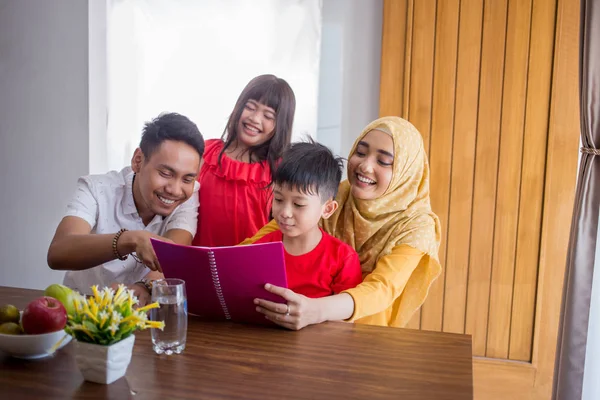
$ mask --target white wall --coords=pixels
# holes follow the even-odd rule
[[[63,273],[50,270],[46,262],[46,253],[55,228],[61,217],[67,200],[72,194],[77,177],[88,172],[88,37],[87,2],[79,0],[1,0],[0,5],[0,169],[1,173],[0,190],[1,231],[0,242],[0,285],[35,288],[43,288],[53,282],[61,282]]]
[[[589,319],[584,376],[582,400],[596,400],[600,399],[600,307],[600,241],[598,241],[596,247],[595,272],[593,277],[591,303]],[[600,238],[600,225],[599,223],[598,237]]]
[[[367,124],[378,117],[383,7],[383,0],[323,0],[323,22],[321,56],[317,139],[342,157],[347,157],[353,143],[357,136]]]
[[[79,176],[89,173],[91,168],[105,163],[106,151],[101,139],[106,126],[106,70],[98,67],[105,62],[105,45],[106,9],[103,1],[85,0],[0,0],[0,153],[1,185],[0,208],[2,215],[0,226],[0,285],[41,289],[54,282],[61,282],[63,273],[50,270],[46,262],[47,248]],[[382,0],[323,0],[323,36],[317,138],[345,158],[355,138],[366,124],[378,116],[379,79],[381,44]]]

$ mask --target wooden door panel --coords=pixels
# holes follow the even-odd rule
[[[506,26],[506,42],[502,100],[502,110],[498,169],[497,174],[497,192],[495,210],[494,239],[489,312],[488,319],[488,334],[486,348],[486,356],[496,358],[508,358],[513,292],[518,214],[519,207],[524,126],[525,118],[525,105],[527,97],[527,83],[529,40],[531,21],[531,0],[510,0],[508,6],[508,18]]]
[[[408,324],[409,328],[472,334],[473,339],[475,394],[480,399],[544,399],[550,396],[562,283],[575,184],[578,141],[578,0],[384,0],[384,9],[380,109],[380,115],[399,115],[410,120],[422,133],[430,161],[432,207],[440,217],[444,235],[440,250],[443,274],[434,284],[424,305]]]
[[[540,245],[545,163],[547,143],[551,80],[554,46],[556,2],[544,0],[533,0],[528,76],[526,113],[521,176],[521,199],[519,209],[515,271],[511,319],[509,358],[513,360],[530,361],[532,348],[534,315]],[[547,106],[540,107],[540,99],[545,99]]]

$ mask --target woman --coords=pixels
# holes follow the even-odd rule
[[[365,128],[354,144],[348,162],[348,180],[341,183],[337,199],[340,208],[327,220],[322,221],[324,230],[354,247],[360,258],[364,281],[356,287],[330,297],[310,299],[286,289],[266,284],[265,289],[283,297],[288,304],[279,304],[256,298],[257,310],[270,320],[284,327],[297,330],[309,325],[331,320],[338,320],[377,325],[403,327],[423,303],[431,285],[441,272],[437,254],[440,240],[440,225],[437,216],[431,211],[429,195],[429,169],[421,135],[411,123],[398,117],[385,117],[374,121]],[[251,243],[277,227],[274,220],[245,243]]]

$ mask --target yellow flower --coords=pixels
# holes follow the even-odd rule
[[[98,307],[95,298],[90,298],[88,301],[91,313],[95,315],[99,314],[98,313]]]
[[[143,312],[147,311],[151,309],[159,308],[160,306],[158,302],[154,302],[143,307],[137,309],[138,312]]]
[[[113,337],[118,330],[119,330],[119,326],[118,323],[113,322],[110,326],[109,329],[111,333],[111,334]]]
[[[83,313],[87,316],[93,321],[97,324],[98,322],[98,320],[95,315],[94,315],[88,310],[87,310]]]
[[[92,285],[91,288],[93,295],[96,301],[97,302],[99,303],[100,301],[100,297],[98,291],[98,289],[97,285]]]
[[[97,286],[90,287],[93,295],[87,298],[76,292],[73,298],[74,312],[68,316],[67,331],[71,333],[82,332],[77,339],[89,341],[93,343],[107,344],[114,343],[118,338],[140,329],[154,328],[163,329],[165,324],[161,321],[148,321],[147,310],[160,307],[158,303],[153,303],[138,309],[133,309],[133,305],[140,303],[132,290],[128,290],[122,283],[116,291],[111,288],[105,287],[100,291]]]
[[[123,284],[119,284],[118,287],[117,291],[114,296],[115,297],[119,297],[124,290],[125,290],[125,286]]]
[[[73,298],[73,303],[75,310],[75,311],[78,315],[81,310],[80,300],[77,298]]]
[[[119,312],[115,311],[113,311],[111,315],[112,324],[113,323],[119,324],[123,318],[122,316]]]
[[[147,328],[154,328],[158,329],[163,330],[165,325],[164,321],[146,321],[145,326]]]
[[[120,321],[120,324],[123,324],[131,322],[136,323],[139,321],[139,317],[137,315],[133,314],[130,315],[124,318]]]
[[[109,314],[105,311],[100,311],[98,315],[100,319],[99,327],[102,329],[102,328],[106,322],[109,317]]]
[[[81,331],[82,332],[89,336],[92,339],[94,339],[94,337],[90,331],[81,324],[74,324],[72,327],[73,330]]]

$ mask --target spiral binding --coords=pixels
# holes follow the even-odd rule
[[[209,250],[208,255],[209,262],[212,278],[213,284],[221,306],[227,320],[231,319],[223,294],[218,273],[214,252],[210,251]]]

